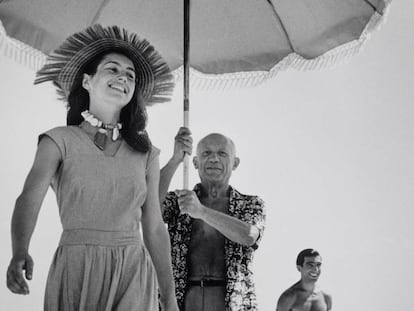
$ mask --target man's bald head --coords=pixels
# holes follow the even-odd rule
[[[236,148],[234,143],[232,139],[222,134],[218,133],[210,133],[200,140],[197,145],[197,154],[199,153],[202,145],[210,142],[219,143],[228,144],[232,153],[232,156],[236,156]]]
[[[197,146],[197,154],[193,159],[194,166],[199,171],[199,175],[202,182],[212,182],[222,184],[228,184],[232,171],[238,167],[240,161],[238,157],[236,157],[236,152],[234,142],[229,138],[224,135],[217,133],[211,133],[200,140]]]

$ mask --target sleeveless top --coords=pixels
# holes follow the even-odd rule
[[[159,149],[153,146],[149,152],[141,153],[132,149],[123,139],[118,150],[114,156],[106,156],[94,143],[87,133],[77,126],[56,127],[39,136],[39,140],[44,136],[48,136],[55,142],[61,153],[63,159],[51,183],[52,188],[56,194],[62,226],[65,231],[82,229],[102,231],[136,231],[140,228],[139,224],[142,214],[141,207],[145,201],[147,192],[146,181],[146,171],[159,155]]]

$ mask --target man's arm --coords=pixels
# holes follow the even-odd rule
[[[332,308],[332,297],[331,295],[324,292],[324,294],[323,292],[324,297],[327,307],[327,311],[330,311]]]
[[[159,192],[159,201],[161,204],[161,210],[163,213],[163,203],[167,194],[171,181],[178,167],[184,159],[185,154],[192,154],[192,142],[191,133],[189,129],[182,126],[175,137],[174,152],[172,157],[165,166],[161,169],[160,173]]]
[[[178,200],[181,212],[189,214],[191,217],[203,220],[205,222],[220,232],[227,238],[237,243],[247,246],[252,246],[258,239],[260,232],[259,228],[255,224],[250,224],[239,219],[207,207],[200,203],[199,199],[193,191],[185,190],[180,190],[178,193]]]
[[[295,295],[289,290],[287,290],[280,296],[277,304],[276,311],[290,311],[293,306],[295,302]]]
[[[217,230],[221,233],[227,238],[237,243],[247,246],[251,246],[255,243],[259,236],[259,229],[254,225],[249,224],[236,218],[210,208],[203,206],[203,211],[200,218],[202,220]]]

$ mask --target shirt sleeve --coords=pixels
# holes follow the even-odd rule
[[[264,233],[266,216],[265,209],[265,205],[263,200],[257,196],[253,196],[250,200],[248,205],[246,209],[246,213],[245,218],[248,223],[257,227],[259,231],[259,235],[256,241],[252,246],[255,249],[257,249]]]
[[[163,218],[165,223],[170,224],[178,217],[179,213],[178,203],[177,198],[178,198],[175,192],[168,192],[166,197],[162,204],[164,209]]]
[[[154,163],[155,160],[158,159],[158,158],[160,154],[160,149],[152,145],[148,155],[146,166],[146,170],[147,172],[152,163]]]
[[[46,136],[50,138],[56,145],[61,153],[62,159],[66,158],[67,154],[67,149],[64,137],[66,136],[64,134],[65,128],[59,127],[57,127],[50,130],[39,135],[38,142],[39,143],[40,143],[41,139]]]

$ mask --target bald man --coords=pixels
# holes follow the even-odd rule
[[[231,139],[221,134],[211,133],[199,141],[193,161],[194,166],[200,176],[200,183],[195,186],[193,190],[179,190],[167,193],[171,179],[186,153],[191,153],[192,142],[189,130],[181,127],[175,139],[174,155],[161,171],[160,186],[160,202],[164,220],[167,224],[171,240],[172,263],[176,287],[176,295],[180,310],[195,311],[258,310],[251,267],[254,253],[258,246],[264,230],[265,215],[263,202],[259,197],[242,194],[228,184],[232,173],[238,167],[240,160],[236,155],[235,145]]]

